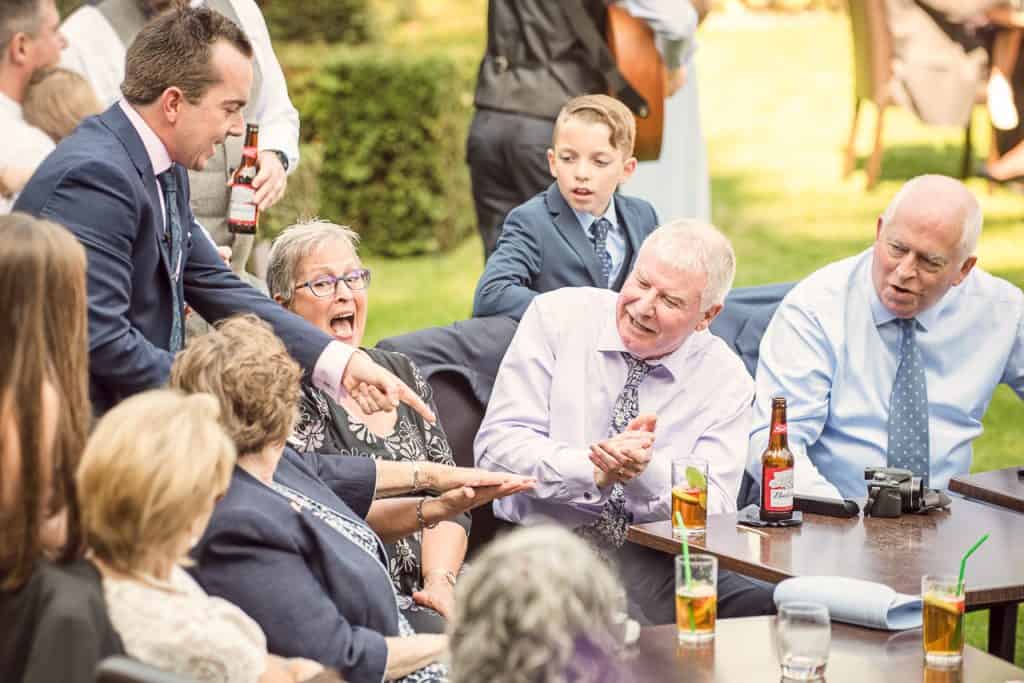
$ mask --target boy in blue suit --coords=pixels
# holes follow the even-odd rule
[[[556,181],[549,188],[509,212],[495,250],[487,262],[475,293],[473,316],[506,315],[520,320],[534,295],[567,286],[591,286],[619,290],[645,237],[659,225],[654,208],[646,201],[614,194],[618,186],[632,175],[638,162],[634,156],[635,122],[632,113],[621,102],[605,95],[589,95],[571,99],[561,110],[555,124],[552,146],[547,153],[550,171]]]

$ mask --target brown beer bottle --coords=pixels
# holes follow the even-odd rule
[[[253,200],[255,190],[252,184],[258,172],[258,124],[247,124],[241,163],[232,176],[231,183],[227,225],[230,232],[237,234],[256,234],[259,211]]]
[[[772,414],[768,446],[761,457],[762,477],[760,519],[766,521],[779,521],[792,518],[793,508],[794,476],[794,457],[788,447],[786,408],[786,399],[782,397],[772,397]]]

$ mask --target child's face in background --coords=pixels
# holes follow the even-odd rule
[[[633,157],[626,158],[623,152],[612,146],[610,128],[604,123],[570,119],[561,126],[554,148],[548,150],[549,168],[559,187],[561,193],[573,209],[598,216],[604,213],[617,186],[628,179],[635,170],[637,162]]]

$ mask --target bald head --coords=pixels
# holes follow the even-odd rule
[[[890,312],[898,317],[911,318],[928,309],[942,298],[950,288],[962,282],[976,262],[974,254],[981,228],[982,219],[980,207],[976,199],[961,182],[945,176],[927,175],[915,178],[904,185],[879,219],[873,256],[872,279],[880,300]]]
[[[962,182],[951,177],[939,175],[923,175],[914,178],[904,184],[891,201],[882,215],[881,222],[883,227],[895,219],[913,224],[927,224],[941,226],[957,235],[960,261],[974,254],[982,225],[982,213],[978,201]]]

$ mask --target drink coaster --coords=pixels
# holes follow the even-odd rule
[[[802,512],[794,509],[792,518],[786,520],[776,521],[767,521],[760,519],[760,510],[759,506],[755,504],[751,504],[739,511],[737,519],[738,524],[754,527],[790,527],[802,525]]]

